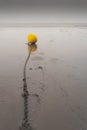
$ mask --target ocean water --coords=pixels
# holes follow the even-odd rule
[[[23,95],[23,69],[25,61],[29,52],[26,44],[27,42],[27,35],[30,33],[35,33],[38,37],[37,47],[37,51],[31,53],[30,59],[28,63],[26,72],[27,76],[27,84],[30,95],[28,106],[29,110],[29,121],[33,129],[40,130],[86,130],[87,128],[87,70],[87,28],[66,27],[44,28],[46,27],[26,28],[22,27],[18,28],[12,28],[0,28],[0,130],[18,130],[22,123],[24,107],[22,93]]]

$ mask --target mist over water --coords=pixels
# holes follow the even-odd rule
[[[3,9],[0,11],[0,23],[87,23],[87,18],[86,13],[87,15],[87,10],[84,8],[80,9],[80,7],[78,8],[79,7],[74,8],[72,7],[68,7],[64,8],[60,6],[61,7],[54,7],[56,8],[50,7],[51,8],[40,7],[34,8],[36,7],[31,8],[33,7],[27,8],[29,7],[23,8],[18,8],[13,7],[12,11],[9,7],[9,10]]]
[[[26,23],[50,23],[48,22],[55,23],[82,23],[80,22],[86,23],[87,21],[87,4],[86,0],[74,0],[76,1],[68,0],[45,0],[43,1],[39,0],[35,1],[31,1],[25,0],[26,1],[20,0],[16,1],[18,0],[13,1],[10,0],[6,1],[0,1],[0,23],[19,23],[17,22]]]

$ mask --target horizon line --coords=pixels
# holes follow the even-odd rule
[[[57,21],[57,23],[51,22],[53,23],[45,22],[47,23],[43,22],[45,23],[39,22],[41,23],[37,22],[31,22],[33,23],[29,22],[20,22],[12,23],[14,22],[2,23],[1,21],[0,26],[1,27],[87,27],[87,23],[85,22],[80,23],[76,22],[77,23],[72,22],[72,23],[70,22],[66,22],[62,23],[63,22],[58,23]]]

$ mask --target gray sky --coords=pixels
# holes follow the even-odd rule
[[[87,22],[87,0],[0,0],[0,22]]]
[[[64,5],[69,4],[70,5],[74,4],[72,5],[76,5],[76,4],[80,6],[80,5],[84,4],[83,5],[87,4],[87,0],[0,0],[0,5],[3,4],[1,5],[6,5],[6,6],[10,4],[11,5],[15,5],[13,4],[18,5],[26,5],[30,6],[33,5],[31,6],[37,5],[41,5],[43,6],[48,5],[46,6],[55,5],[60,5],[58,4]]]

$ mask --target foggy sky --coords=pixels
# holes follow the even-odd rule
[[[36,5],[45,6],[58,5],[56,6],[61,5],[73,5],[73,6],[77,5],[78,6],[83,5],[87,5],[87,0],[0,0],[0,5],[6,6],[9,5],[7,6],[12,5],[20,5],[18,6],[22,5],[35,6]]]
[[[87,0],[0,0],[0,22],[68,22],[87,22]]]

